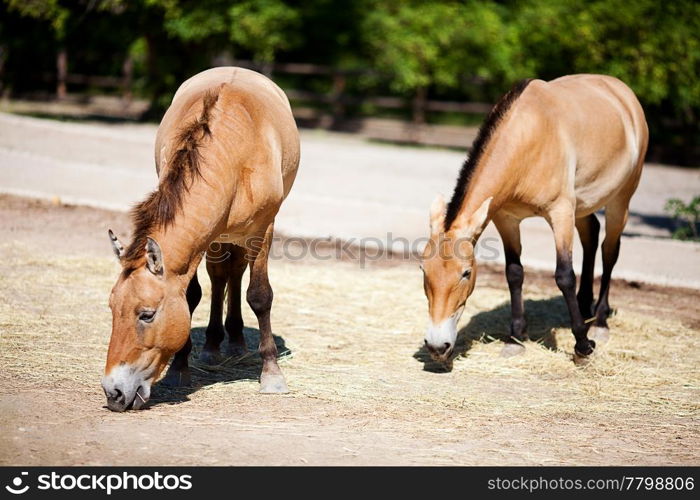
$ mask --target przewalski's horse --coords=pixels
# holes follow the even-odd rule
[[[424,287],[429,303],[430,324],[424,343],[434,359],[447,361],[453,350],[457,336],[456,326],[468,298],[474,289],[476,276],[475,244],[488,222],[493,221],[504,242],[507,281],[510,289],[512,316],[509,338],[503,354],[516,353],[527,334],[522,293],[523,273],[519,224],[526,217],[543,216],[553,229],[556,251],[555,280],[564,297],[570,314],[575,341],[575,360],[582,360],[593,352],[596,343],[587,336],[591,317],[596,338],[607,339],[608,298],[611,274],[619,253],[620,237],[627,219],[629,202],[639,182],[648,140],[648,130],[643,111],[633,92],[622,82],[612,77],[597,75],[571,75],[548,82],[536,80],[522,82],[505,95],[491,112],[480,131],[471,154],[462,168],[449,205],[440,197],[433,203],[430,216],[431,237],[423,255]],[[594,265],[600,227],[594,212],[605,207],[606,233],[602,246],[603,272],[598,302],[593,308]],[[578,231],[584,251],[581,281],[578,295],[572,261],[574,227]]]
[[[246,266],[251,267],[247,300],[259,320],[260,352],[262,359],[261,392],[272,393],[287,392],[286,382],[276,362],[277,352],[271,331],[270,314],[273,295],[268,279],[267,263],[275,216],[292,186],[299,162],[299,138],[288,100],[282,90],[264,76],[242,68],[211,68],[187,80],[178,90],[158,129],[155,149],[156,167],[159,177],[159,188],[133,209],[134,237],[127,249],[109,232],[123,269],[108,299],[113,315],[112,334],[102,383],[110,409],[117,411],[142,407],[149,398],[150,388],[174,353],[166,381],[177,384],[189,383],[188,355],[191,349],[190,331],[191,315],[202,296],[195,272],[207,248],[207,269],[212,281],[212,307],[202,359],[210,363],[220,358],[219,346],[227,330],[231,349],[245,350],[240,304],[241,278]],[[222,326],[224,288],[228,286],[228,308],[226,320]]]

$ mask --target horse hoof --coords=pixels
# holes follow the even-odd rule
[[[589,339],[588,342],[588,346],[585,353],[580,350],[576,347],[574,349],[573,362],[578,366],[584,366],[590,363],[592,356],[595,352],[596,341]]]
[[[610,333],[609,329],[605,327],[594,326],[590,328],[588,334],[588,338],[594,341],[598,345],[602,345],[608,342],[610,338]]]
[[[269,374],[264,374],[261,376],[260,389],[259,393],[266,394],[285,394],[289,392],[284,376],[280,374],[279,375]]]
[[[514,343],[505,343],[502,348],[500,354],[501,357],[506,358],[517,356],[525,353],[525,348],[522,344]]]
[[[216,365],[220,364],[222,360],[222,356],[218,350],[215,351],[211,350],[203,350],[200,354],[198,359],[200,363],[207,365]]]
[[[170,387],[180,387],[189,386],[191,383],[191,377],[189,369],[184,370],[169,370],[164,377],[160,382],[163,386]]]

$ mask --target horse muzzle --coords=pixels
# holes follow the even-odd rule
[[[451,316],[437,324],[431,322],[426,332],[424,343],[427,350],[430,355],[435,361],[446,362],[454,350],[457,338],[457,331],[456,326],[462,311],[462,307]]]
[[[104,376],[101,383],[107,399],[107,406],[109,410],[117,412],[123,412],[132,409],[137,410],[143,408],[150,397],[151,380],[146,378],[138,371],[136,371],[127,365],[119,365],[110,371],[110,373]]]
[[[425,346],[432,359],[439,362],[445,362],[448,360],[454,349],[454,347],[450,342],[445,342],[441,345],[435,346],[431,344],[426,341]]]

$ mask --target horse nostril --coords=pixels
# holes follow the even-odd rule
[[[438,346],[432,345],[425,339],[425,348],[431,353],[441,356],[448,352],[452,345],[450,342],[444,342],[442,346]]]
[[[440,355],[447,353],[451,346],[451,343],[447,342],[445,342],[442,348],[436,349]]]
[[[112,398],[112,399],[116,401],[120,401],[124,399],[124,396],[121,390],[115,388],[114,390],[114,394]]]

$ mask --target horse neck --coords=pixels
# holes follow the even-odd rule
[[[514,193],[510,167],[512,163],[510,155],[499,149],[492,144],[477,165],[467,187],[467,191],[456,219],[466,220],[479,209],[488,198],[492,198],[489,208],[489,214],[495,214],[502,205],[512,199]],[[492,218],[488,216],[483,224],[478,227],[471,237],[476,242]]]
[[[181,275],[191,273],[201,259],[209,243],[220,233],[224,230],[226,214],[222,208],[223,203],[217,203],[211,200],[226,200],[226,193],[218,193],[217,189],[202,179],[198,179],[185,195],[181,208],[172,222],[165,227],[158,228],[152,237],[159,243],[166,267],[173,272]],[[216,184],[221,187],[221,182]]]
[[[186,228],[178,225],[177,221],[166,229],[160,229],[155,233],[153,237],[159,244],[166,269],[171,273],[182,276],[191,276],[194,272],[205,251],[205,246],[200,238],[191,239],[190,228]]]

